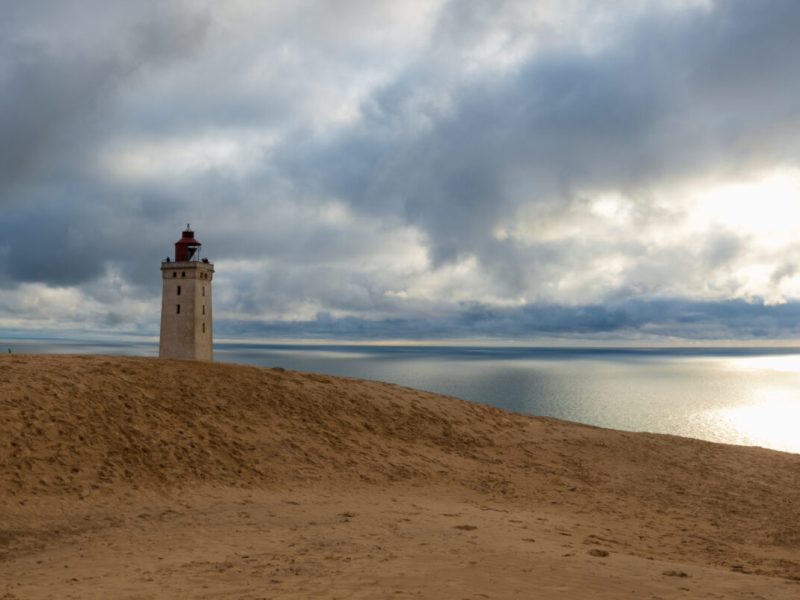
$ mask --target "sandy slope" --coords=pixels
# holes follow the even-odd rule
[[[273,598],[278,597],[575,598],[800,598],[800,456],[649,434],[633,434],[508,413],[493,408],[382,383],[231,365],[112,357],[4,356],[0,357],[0,598]]]

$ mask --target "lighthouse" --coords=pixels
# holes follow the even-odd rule
[[[180,239],[176,242],[174,260],[167,258],[161,264],[163,286],[159,354],[163,358],[171,358],[209,361],[213,359],[212,315],[212,299],[211,286],[214,270],[213,264],[201,256],[201,243],[195,239],[194,232],[188,224]]]

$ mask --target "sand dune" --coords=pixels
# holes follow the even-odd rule
[[[132,358],[15,355],[0,357],[0,598],[217,598],[396,597],[453,598],[800,598],[800,455],[650,434],[620,432],[505,412],[494,408],[384,383],[233,365]]]

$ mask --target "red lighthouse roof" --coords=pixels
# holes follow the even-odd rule
[[[194,231],[191,229],[188,223],[186,228],[182,233],[182,238],[175,243],[175,262],[187,262],[193,260],[197,260],[199,257],[199,250],[202,244],[194,238]]]

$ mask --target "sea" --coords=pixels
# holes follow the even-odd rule
[[[546,416],[610,428],[670,434],[732,444],[757,446],[800,454],[800,348],[729,348],[551,348],[328,344],[272,344],[229,341],[215,344],[215,360],[384,381],[454,396],[526,414]],[[147,341],[0,340],[13,352],[80,353],[155,356],[157,344]]]

